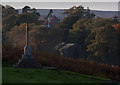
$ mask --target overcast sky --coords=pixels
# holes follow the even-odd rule
[[[70,1],[72,2],[66,2],[68,1],[64,2],[45,2],[46,0],[44,2],[40,1],[42,2],[39,1],[39,2],[34,1],[33,3],[33,0],[31,1],[29,0],[30,2],[27,1],[26,3],[25,0],[23,1],[25,2],[14,2],[14,0],[10,2],[7,1],[11,1],[9,0],[6,1],[6,2],[2,2],[2,5],[7,5],[5,4],[12,6],[17,9],[21,9],[25,6],[27,6],[25,5],[29,6],[33,8],[40,9],[66,9],[71,7],[74,6],[82,5],[83,6],[86,8],[88,7],[92,10],[96,10],[109,11],[118,11],[118,4],[117,0],[114,0],[110,2],[105,1],[107,2],[104,2],[105,0],[102,2],[99,1],[103,1],[101,0],[98,1],[100,2],[97,2],[98,0],[95,2],[82,2],[84,1],[78,2],[73,1],[75,2]],[[87,0],[89,1],[91,0]]]

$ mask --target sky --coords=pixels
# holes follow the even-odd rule
[[[13,0],[4,0],[4,3],[2,0],[2,5],[9,5],[17,9],[21,9],[25,6],[27,6],[25,5],[32,7],[30,8],[43,9],[67,9],[73,6],[76,6],[81,5],[86,8],[88,7],[92,10],[96,10],[107,11],[118,11],[118,0],[109,0],[109,2],[105,0],[104,1],[100,0],[98,0],[100,1],[96,0],[96,2],[87,2],[91,0],[88,0],[85,2],[85,0],[84,1],[83,3],[83,0],[80,1],[82,2],[76,0],[74,1],[70,0],[72,2],[68,2],[69,0],[65,1],[67,0],[64,0],[64,2],[59,2],[61,1],[57,2],[56,0],[56,2],[52,0],[50,3],[50,1],[48,2],[48,0],[47,1],[45,0],[43,1],[45,2],[40,1],[36,2],[38,1],[34,0],[34,2],[30,0],[29,1],[29,2],[24,0],[24,1],[21,0],[21,2],[18,0],[18,2],[16,2]],[[93,1],[95,0],[92,0]]]

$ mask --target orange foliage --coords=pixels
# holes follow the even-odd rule
[[[120,31],[120,23],[112,26],[115,28],[119,33]]]

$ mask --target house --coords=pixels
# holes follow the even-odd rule
[[[86,54],[84,46],[81,45],[76,43],[68,43],[64,42],[62,43],[57,46],[56,47],[57,53],[63,56],[74,58],[85,58],[86,60]]]

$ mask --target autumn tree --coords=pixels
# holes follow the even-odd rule
[[[9,46],[15,47],[24,48],[26,39],[25,32],[26,34],[25,24],[21,24],[20,26],[16,26],[12,28],[9,32],[6,33],[6,38],[7,38],[6,42],[3,42],[8,45],[9,43]],[[30,29],[31,31],[31,28]]]
[[[48,29],[50,28],[43,26],[45,25],[42,25],[38,26],[34,26],[34,30],[33,28],[30,32],[31,41],[30,39],[31,43],[30,41],[31,46],[35,47],[34,48],[34,50],[38,51],[47,52],[53,52],[51,53],[55,52],[55,46],[62,40],[62,36],[63,36],[62,30],[54,28]]]
[[[71,15],[75,15],[80,17],[78,18],[84,18],[82,17],[87,18],[94,18],[96,16],[92,13],[90,13],[90,10],[88,6],[86,10],[82,5],[79,6],[74,6],[69,9],[65,9],[63,14],[67,14],[68,16]]]
[[[119,41],[120,40],[118,36],[120,36],[120,35],[117,30],[116,30],[109,24],[107,24],[103,27],[97,28],[93,31],[95,31],[95,39],[91,40],[91,44],[87,46],[89,48],[86,50],[91,52],[91,55],[87,58],[89,59],[96,60],[94,61],[102,62],[106,63],[106,62],[110,64],[118,65],[119,63],[119,59],[118,55],[119,51],[118,45]]]
[[[95,38],[95,34],[96,34],[94,30],[97,28],[102,27],[103,27],[108,24],[114,25],[115,23],[114,22],[114,18],[108,18],[106,19],[98,17],[97,18],[90,20],[88,24],[87,22],[88,26],[87,24],[87,29],[91,30],[90,31],[89,35],[88,36],[85,40],[85,42],[87,45],[91,43],[90,41],[94,39]]]
[[[67,15],[67,17],[65,17],[59,25],[63,30],[64,28],[65,33],[64,31],[64,40],[63,41],[67,40],[66,39],[66,35],[67,37],[69,33],[69,30],[73,29],[73,24],[74,24],[79,20],[83,18],[87,20],[90,20],[94,18],[96,16],[92,13],[90,13],[90,9],[84,9],[84,7],[80,5],[80,6],[77,7],[75,6],[69,9],[64,10],[64,13],[62,13]]]
[[[68,14],[68,16],[64,18],[62,22],[60,23],[63,24],[63,28],[68,29],[72,29],[72,25],[78,20],[82,18],[85,18],[90,19],[95,17],[96,16],[92,13],[90,13],[90,9],[84,9],[84,7],[82,7],[81,5],[77,7],[75,6],[69,9],[65,10],[63,11],[65,11],[64,14]]]
[[[83,18],[79,19],[75,24],[74,23],[72,28],[74,29],[69,30],[69,32],[67,33],[69,33],[66,39],[68,39],[65,41],[77,43],[84,44],[84,41],[85,39],[88,35],[91,29],[90,24],[89,24],[91,20],[87,20],[87,19],[86,19]]]
[[[120,34],[120,23],[112,26],[115,28]]]
[[[3,27],[2,31],[6,32],[10,30],[10,29],[16,25],[17,19],[16,15],[12,14],[10,15],[9,15],[3,18],[2,20],[3,24],[2,22]]]

